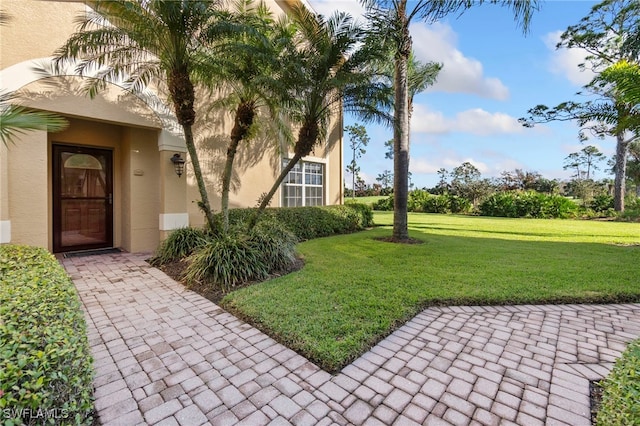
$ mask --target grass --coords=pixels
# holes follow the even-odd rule
[[[640,283],[638,279],[637,263],[640,258],[640,225],[633,223],[555,220],[507,219],[444,215],[410,214],[410,235],[424,243],[409,245],[399,245],[375,240],[391,234],[392,212],[378,212],[374,220],[383,227],[354,234],[311,240],[298,246],[307,263],[302,270],[280,278],[245,288],[230,294],[222,302],[223,306],[253,323],[329,371],[337,371],[426,306],[447,304],[452,305],[579,303],[640,301]]]
[[[360,203],[372,206],[375,203],[381,199],[385,199],[389,197],[387,196],[367,196],[365,197],[356,197],[355,199],[351,197],[345,197],[344,201],[345,201],[346,204],[353,203],[353,202]]]

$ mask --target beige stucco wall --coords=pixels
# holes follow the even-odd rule
[[[2,0],[1,9],[10,16],[9,24],[0,27],[0,81],[4,89],[18,90],[23,105],[60,114],[70,119],[70,128],[60,133],[32,132],[18,138],[14,147],[0,147],[0,244],[7,234],[1,231],[9,226],[12,242],[31,244],[52,248],[51,147],[52,142],[107,147],[114,151],[114,244],[134,252],[153,250],[170,230],[187,223],[203,224],[203,216],[196,206],[200,196],[188,161],[186,175],[178,178],[169,159],[178,152],[188,160],[184,144],[171,113],[154,111],[143,97],[133,95],[114,85],[94,99],[90,99],[81,91],[82,79],[76,76],[42,78],[32,72],[33,61],[50,57],[76,28],[75,18],[87,9],[82,2],[27,0]],[[262,135],[240,145],[235,165],[230,201],[231,207],[255,206],[260,195],[269,190],[281,167],[280,141],[271,136]],[[212,207],[218,211],[220,207],[220,179],[231,123],[230,116],[218,111],[204,112],[209,101],[201,96],[195,133]],[[341,203],[342,179],[341,145],[337,143],[328,153],[320,146],[312,159],[326,163],[327,204]],[[296,0],[267,0],[267,4],[280,13]],[[271,206],[280,206],[279,191],[274,198]],[[341,132],[337,131],[331,136],[339,139]]]
[[[235,158],[231,183],[230,208],[249,207],[255,206],[261,194],[268,191],[278,175],[280,169],[279,140],[265,131],[249,140],[241,141]],[[230,114],[219,111],[206,111],[201,108],[194,127],[194,132],[201,168],[206,175],[206,180],[209,198],[213,211],[220,211],[221,205],[221,179],[226,157],[226,150],[229,142],[233,119]],[[188,167],[188,177],[189,185],[187,195],[190,219],[190,223],[200,225],[204,223],[204,216],[198,208],[197,201],[201,198],[197,186],[192,167]],[[279,206],[278,198],[274,197],[274,206]],[[265,115],[258,120],[270,120]]]
[[[51,56],[55,50],[61,46],[75,29],[74,17],[85,11],[85,6],[82,2],[74,3],[66,3],[36,0],[1,0],[0,5],[3,12],[7,14],[10,20],[8,24],[0,26],[0,70],[30,59]]]
[[[265,131],[253,138],[240,143],[235,159],[229,203],[231,208],[256,207],[262,195],[270,190],[282,167],[282,158],[293,158],[292,146]],[[218,111],[207,111],[201,106],[194,127],[194,132],[201,168],[205,174],[210,203],[213,210],[219,212],[221,208],[220,197],[221,181],[233,120],[231,114]],[[326,140],[320,142],[313,152],[302,160],[325,163],[325,204],[342,204],[343,188],[342,135],[343,125],[341,108],[336,108],[329,123]],[[204,224],[204,218],[196,203],[200,197],[191,166],[188,168],[188,187],[187,198],[190,223],[199,226]],[[280,188],[275,194],[271,202],[270,207],[278,207],[282,205]],[[263,129],[267,121],[271,120],[266,114],[260,118]],[[293,138],[298,135],[294,131]],[[200,102],[205,103],[201,97]]]
[[[12,242],[51,248],[48,229],[49,217],[49,193],[47,183],[49,178],[47,132],[42,131],[35,131],[25,135],[15,144],[10,146],[8,153],[11,159],[8,163],[9,218],[11,219],[11,228]]]
[[[330,123],[330,128],[327,139],[329,141],[324,145],[323,156],[328,159],[327,192],[327,204],[343,204],[343,185],[344,177],[343,173],[345,168],[343,157],[343,147],[342,130],[344,127],[343,117],[341,111],[341,107],[335,111],[332,119]]]
[[[7,160],[8,152],[8,147],[1,143],[0,144],[0,243],[6,242],[10,241],[10,222],[9,209],[8,186],[8,167]]]
[[[158,219],[160,211],[160,171],[158,166],[160,159],[160,153],[157,148],[157,131],[129,127],[124,130],[122,150],[126,154],[122,156],[121,171],[123,178],[121,191],[123,203],[126,201],[128,205],[122,209],[122,220],[127,219],[126,226],[123,222],[123,245],[131,252],[151,251],[155,249],[159,241]],[[175,174],[171,178],[179,179]]]

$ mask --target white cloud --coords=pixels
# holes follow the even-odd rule
[[[583,86],[591,82],[596,74],[590,69],[581,70],[578,65],[585,62],[585,57],[589,55],[586,50],[579,48],[574,48],[568,49],[566,48],[556,49],[556,46],[560,39],[562,31],[556,31],[547,34],[544,38],[545,45],[552,51],[549,65],[551,71],[557,74],[562,75],[575,85],[579,86]]]
[[[478,135],[486,135],[508,133],[519,133],[523,131],[523,127],[515,118],[503,113],[490,113],[478,108],[457,113],[456,117],[454,129],[458,131],[470,133]]]
[[[450,132],[451,130],[450,122],[444,116],[441,112],[433,111],[430,110],[421,104],[414,104],[411,122],[411,130],[414,132],[436,134],[442,134]]]
[[[430,25],[421,22],[412,25],[411,30],[414,50],[418,59],[422,61],[433,61],[445,64],[436,83],[430,90],[437,90],[449,93],[468,93],[491,99],[504,100],[509,97],[509,90],[498,78],[484,77],[482,64],[477,60],[466,56],[456,48],[457,42],[457,35],[449,25],[437,22]],[[358,1],[352,0],[335,1],[331,0],[309,0],[310,4],[319,13],[329,17],[336,9],[347,12],[363,23],[364,9]]]
[[[373,175],[368,173],[361,170],[358,174],[361,179],[367,184],[372,184],[377,182],[376,179],[377,175]],[[352,181],[353,176],[352,173],[345,171],[345,181],[347,188],[351,189],[352,188],[353,180]]]
[[[606,147],[599,143],[591,141],[587,141],[581,144],[565,144],[561,145],[561,151],[568,155],[572,153],[578,153],[588,146],[593,146],[605,155],[610,156],[615,154],[615,143],[608,144]],[[609,141],[613,141],[610,138]]]
[[[417,58],[422,61],[433,61],[443,63],[443,68],[438,76],[437,81],[431,90],[437,90],[450,93],[469,93],[478,95],[485,98],[504,100],[509,97],[509,90],[498,78],[488,78],[483,75],[483,67],[481,62],[475,59],[464,56],[462,52],[456,48],[457,42],[457,35],[449,25],[441,23],[436,23],[429,25],[422,23],[418,23],[411,26],[411,30],[413,41],[413,47]]]
[[[417,174],[435,174],[440,168],[444,168],[451,172],[454,168],[460,166],[463,162],[468,162],[474,165],[483,175],[490,171],[491,169],[486,163],[472,158],[459,156],[455,153],[450,153],[446,156],[439,156],[432,160],[419,157],[410,159],[410,172]]]
[[[479,108],[472,109],[460,112],[453,118],[447,118],[440,112],[432,111],[420,104],[415,104],[413,112],[411,126],[412,131],[417,133],[440,134],[455,132],[460,132],[483,136],[499,134],[504,134],[521,133],[524,129],[516,118],[500,112],[491,113]]]

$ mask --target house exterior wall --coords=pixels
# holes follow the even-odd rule
[[[50,247],[48,237],[49,210],[48,197],[48,171],[47,132],[41,131],[33,131],[20,138],[20,149],[14,149],[16,145],[11,145],[6,152],[10,155],[10,161],[7,161],[8,171],[9,216],[11,228],[12,241],[18,241],[24,244],[46,247]]]
[[[0,147],[0,243],[20,243],[53,248],[52,145],[57,143],[90,147],[103,147],[113,151],[113,227],[114,245],[133,252],[151,252],[172,230],[182,226],[203,224],[203,216],[197,206],[199,194],[180,129],[169,108],[159,111],[157,106],[140,95],[134,95],[113,84],[92,100],[82,92],[83,78],[73,75],[44,77],[33,72],[33,64],[44,63],[75,29],[75,18],[87,10],[83,2],[27,0],[2,0],[2,9],[10,18],[9,23],[0,27],[0,80],[3,90],[16,92],[22,105],[63,115],[69,122],[69,128],[56,134],[38,131],[19,136],[14,144]],[[231,208],[255,206],[260,196],[269,190],[280,170],[287,148],[274,136],[263,135],[241,144],[235,161],[230,202]],[[208,102],[198,91],[199,103],[194,133],[212,207],[217,212],[220,208],[220,182],[232,120],[231,116],[217,111],[207,112]],[[320,146],[310,159],[325,164],[325,204],[342,203],[342,167],[341,120],[338,112],[331,128],[332,149]],[[170,160],[176,152],[187,160],[185,176],[178,177]],[[300,0],[267,0],[267,4],[278,13]],[[281,200],[278,192],[270,205],[281,206]],[[157,98],[165,99],[166,95],[160,93]]]

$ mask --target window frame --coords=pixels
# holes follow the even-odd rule
[[[294,167],[285,178],[281,185],[281,206],[285,207],[306,206],[322,206],[326,204],[326,165],[324,162],[300,160]],[[289,158],[283,158],[281,164],[284,169],[290,160]],[[299,188],[294,195],[290,195],[289,188]],[[321,184],[313,183],[319,180]],[[311,203],[310,200],[315,200],[315,203]],[[311,194],[313,190],[315,190],[315,194]],[[290,201],[296,200],[293,204]]]

